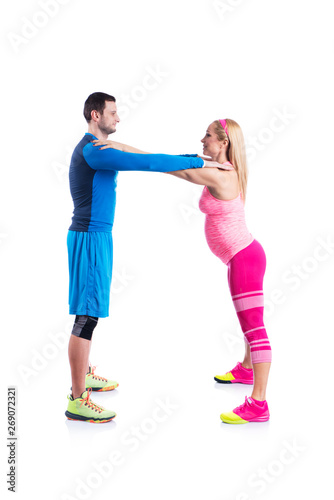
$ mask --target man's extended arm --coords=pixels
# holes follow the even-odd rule
[[[83,150],[84,157],[90,167],[96,170],[134,171],[145,171],[168,172],[183,170],[191,168],[202,168],[205,164],[204,160],[198,157],[186,157],[162,154],[148,154],[126,153],[115,149],[109,148],[101,150],[94,146],[93,143],[88,143]]]

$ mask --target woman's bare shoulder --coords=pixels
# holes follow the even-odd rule
[[[230,200],[235,198],[239,195],[240,191],[237,172],[233,169],[234,170],[228,170],[218,169],[215,186],[210,187],[209,189],[212,195],[217,198],[223,200]]]

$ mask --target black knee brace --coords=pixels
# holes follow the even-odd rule
[[[74,325],[71,333],[75,336],[86,339],[87,340],[91,340],[93,332],[98,322],[98,318],[89,316],[81,315],[77,315],[75,319]]]

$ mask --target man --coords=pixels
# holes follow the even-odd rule
[[[107,410],[91,401],[90,391],[109,391],[117,387],[118,383],[96,375],[93,367],[89,367],[89,354],[91,346],[92,335],[99,319],[109,316],[109,302],[113,260],[112,235],[116,197],[116,182],[118,171],[146,171],[169,172],[191,168],[201,168],[205,166],[218,166],[213,162],[209,162],[197,157],[188,157],[165,155],[125,153],[114,149],[101,150],[91,142],[95,139],[106,140],[109,134],[114,133],[120,120],[117,113],[116,101],[113,96],[103,93],[97,92],[90,95],[85,102],[84,115],[88,125],[88,131],[76,147],[72,156],[69,175],[71,193],[74,205],[72,223],[68,231],[69,293],[70,314],[76,315],[68,350],[72,381],[72,394],[68,396],[69,402],[65,414],[68,419],[100,423],[109,421],[116,416],[115,412]]]

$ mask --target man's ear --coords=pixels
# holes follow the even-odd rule
[[[95,110],[92,110],[91,113],[91,119],[96,122],[97,121],[99,117],[99,113]]]

